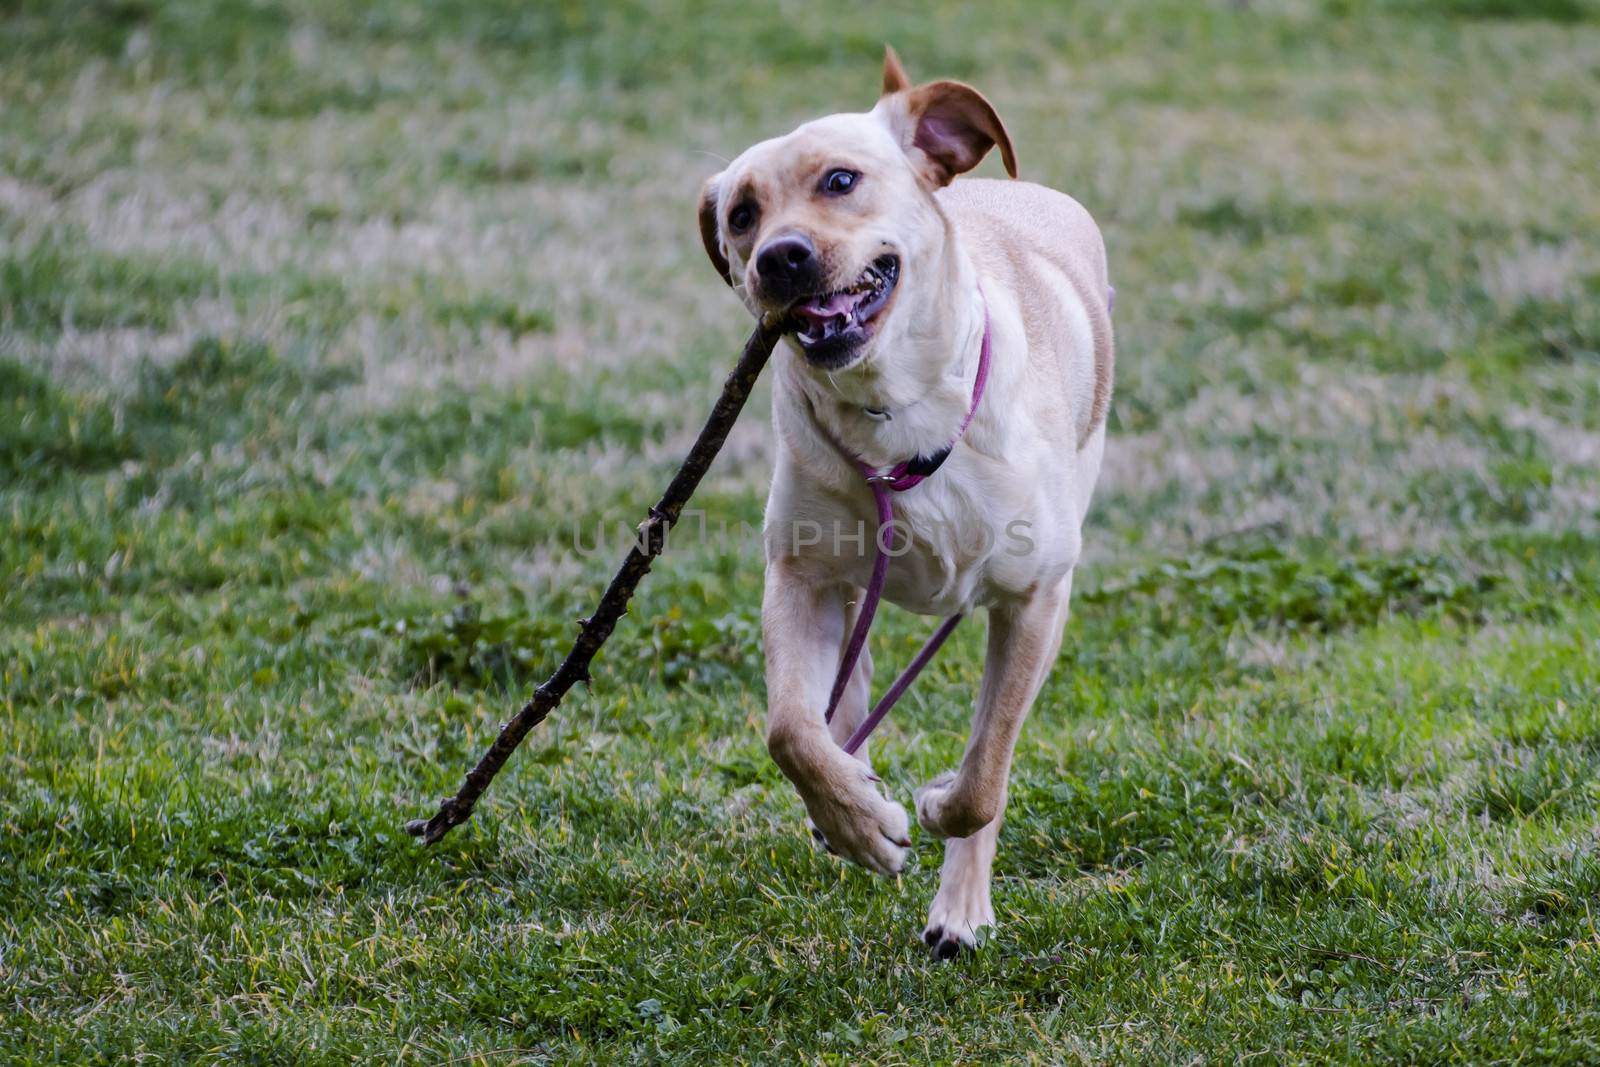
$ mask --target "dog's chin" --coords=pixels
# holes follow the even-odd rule
[[[862,326],[849,329],[831,337],[809,343],[795,335],[796,344],[807,363],[818,370],[837,371],[853,365],[865,358],[872,333],[869,326]]]
[[[858,362],[866,355],[869,344],[893,301],[899,279],[900,261],[896,255],[884,255],[873,261],[852,284],[844,289],[803,299],[790,306],[788,313],[788,325],[802,354],[808,363],[821,370],[839,370]]]

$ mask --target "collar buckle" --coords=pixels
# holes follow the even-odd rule
[[[869,485],[880,485],[892,487],[899,477],[893,468],[884,468],[868,473],[864,478]]]

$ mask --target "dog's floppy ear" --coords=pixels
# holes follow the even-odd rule
[[[975,88],[956,81],[938,81],[914,88],[897,91],[879,101],[901,145],[933,186],[941,187],[978,165],[991,148],[998,146],[1007,172],[1014,179],[1017,175],[1015,155],[1009,136],[993,107]],[[890,79],[886,63],[885,85]]]
[[[893,47],[885,43],[885,51],[881,95],[886,96],[912,88],[911,83]]]
[[[726,283],[731,287],[733,283],[729,262],[722,249],[717,219],[718,191],[718,174],[708,179],[703,187],[699,200],[699,223],[702,240],[706,253]]]

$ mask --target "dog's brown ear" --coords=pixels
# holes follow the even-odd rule
[[[732,288],[733,283],[729,262],[722,250],[717,215],[718,188],[717,177],[713,176],[704,184],[699,200],[699,223],[702,240],[706,253],[726,283]]]
[[[886,43],[882,80],[882,95],[886,96],[912,88],[911,83],[895,50]]]
[[[998,146],[1007,173],[1014,179],[1017,175],[1016,159],[1009,136],[993,107],[976,89],[955,81],[938,81],[903,92],[892,101],[889,115],[903,148],[920,163],[925,177],[935,186],[942,186],[978,165],[991,148]]]

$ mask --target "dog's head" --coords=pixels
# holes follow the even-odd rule
[[[808,362],[831,371],[863,361],[875,346],[919,325],[911,319],[926,308],[902,295],[920,285],[937,286],[937,279],[918,278],[918,265],[943,261],[936,253],[947,232],[933,193],[978,163],[997,145],[1009,175],[1016,177],[1015,157],[1007,133],[991,105],[974,88],[948,80],[912,87],[892,49],[886,49],[882,96],[870,113],[835,115],[809,122],[787,135],[752,146],[705,184],[700,203],[700,225],[705,248],[714,265],[756,315],[781,314]]]

